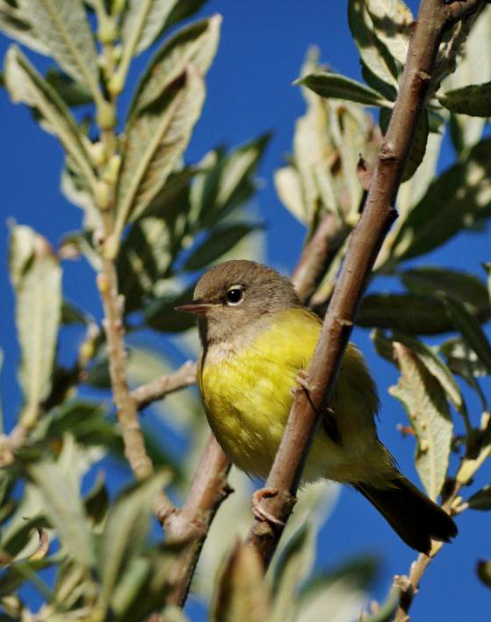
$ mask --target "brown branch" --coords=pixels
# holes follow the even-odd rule
[[[135,402],[137,410],[141,410],[152,403],[156,401],[160,400],[169,394],[192,385],[196,383],[196,363],[191,361],[187,361],[176,371],[167,375],[164,375],[132,391],[131,396]]]
[[[266,568],[274,552],[291,511],[309,448],[321,413],[325,411],[336,377],[337,370],[350,335],[357,309],[379,250],[396,215],[392,205],[395,199],[414,134],[426,101],[436,57],[445,29],[465,13],[456,10],[454,5],[447,6],[440,0],[422,0],[418,19],[412,35],[398,96],[380,152],[361,218],[351,237],[342,271],[324,321],[320,339],[309,368],[308,382],[311,387],[307,398],[305,391],[298,392],[288,420],[284,436],[265,487],[279,492],[276,496],[262,497],[261,506],[264,515],[270,515],[276,520],[269,522],[256,520],[249,534],[249,540],[259,553]],[[464,3],[468,10],[475,10],[480,2],[470,0]]]
[[[292,275],[292,281],[299,297],[302,301],[307,302],[315,291],[337,252],[344,242],[351,230],[349,226],[341,222],[336,214],[329,212],[323,217],[311,238],[304,248],[299,261]]]

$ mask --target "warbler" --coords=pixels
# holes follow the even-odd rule
[[[301,303],[290,281],[271,268],[252,261],[233,260],[212,268],[203,275],[197,284],[192,301],[177,308],[197,314],[201,348],[198,370],[199,387],[209,423],[224,452],[237,467],[254,477],[266,479],[280,444],[301,372],[307,370],[320,334],[321,320]],[[423,553],[429,553],[432,539],[448,541],[458,533],[451,517],[404,477],[397,468],[391,455],[378,438],[375,421],[379,406],[377,389],[360,351],[350,342],[344,354],[328,410],[323,414],[305,466],[303,483],[323,478],[351,485],[372,503],[407,545]]]

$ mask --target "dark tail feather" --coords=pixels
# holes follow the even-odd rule
[[[365,484],[356,484],[356,489],[364,495],[384,517],[405,543],[412,548],[424,553],[429,554],[431,547],[431,539],[448,542],[452,538],[456,536],[458,531],[455,523],[449,515],[421,492],[404,477],[400,476],[391,481],[392,488],[381,489]]]

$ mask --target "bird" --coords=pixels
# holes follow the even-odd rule
[[[201,348],[198,364],[198,383],[206,415],[214,435],[232,463],[253,478],[266,479],[281,441],[295,393],[308,368],[321,331],[322,321],[300,301],[290,280],[268,266],[248,260],[231,260],[208,269],[198,281],[191,301],[175,308],[197,315]],[[376,425],[379,403],[377,388],[360,350],[349,342],[342,359],[328,409],[323,413],[304,468],[302,484],[324,479],[353,486],[374,506],[409,547],[426,554],[430,553],[432,540],[448,541],[457,535],[457,526],[449,514],[425,495],[400,472],[392,456],[378,438]]]

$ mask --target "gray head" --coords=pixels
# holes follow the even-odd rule
[[[278,312],[292,308],[302,306],[290,281],[271,268],[252,261],[240,260],[232,260],[219,265],[207,271],[198,282],[194,292],[193,302],[177,308],[198,314],[201,339],[205,346],[215,342],[230,340],[238,336],[248,334],[256,327],[268,321]]]

